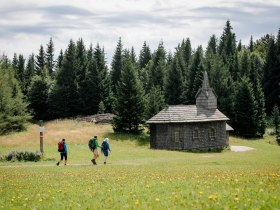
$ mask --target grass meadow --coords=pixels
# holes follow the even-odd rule
[[[155,150],[149,149],[149,137],[145,134],[139,136],[114,134],[110,125],[98,125],[67,120],[58,120],[45,123],[44,142],[44,160],[37,162],[0,162],[0,209],[280,209],[280,147],[275,143],[273,136],[267,136],[263,139],[255,140],[248,140],[230,137],[230,145],[250,146],[255,150],[243,152],[234,152],[227,150],[220,153],[197,153],[173,151]],[[37,125],[30,124],[26,131],[0,137],[0,154],[4,155],[13,150],[25,150],[34,151],[39,150],[39,129]],[[93,166],[90,161],[92,157],[87,145],[88,139],[94,135],[98,135],[100,144],[103,137],[109,137],[112,150],[106,165],[103,165],[103,157],[98,158],[98,166]],[[61,138],[65,138],[68,148],[68,165],[55,166],[59,157],[57,150],[57,143]]]

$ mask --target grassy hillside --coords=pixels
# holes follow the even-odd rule
[[[149,149],[149,137],[145,135],[139,136],[114,134],[110,125],[97,125],[67,120],[69,121],[53,121],[45,124],[44,143],[45,156],[44,160],[36,163],[32,162],[0,162],[0,209],[55,209],[59,208],[66,209],[160,209],[232,209],[236,208],[243,209],[277,209],[280,205],[280,147],[273,143],[273,138],[268,136],[261,140],[247,140],[236,138],[230,138],[230,145],[239,145],[251,147],[255,150],[244,152],[232,152],[228,150],[221,153],[190,153],[175,151],[153,150]],[[39,150],[39,131],[37,125],[30,125],[27,131],[0,137],[0,155],[13,150]],[[102,164],[103,157],[99,158],[97,166],[93,166],[90,161],[92,157],[87,145],[88,139],[94,135],[98,135],[100,144],[103,137],[109,137],[112,150],[107,166]],[[57,141],[62,138],[66,138],[69,152],[69,165],[57,167],[55,163],[59,157],[57,150]]]

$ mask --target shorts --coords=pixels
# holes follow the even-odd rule
[[[103,151],[105,157],[108,157],[109,152],[107,151],[109,150],[104,150],[106,151]]]
[[[64,156],[65,160],[67,160],[67,153],[60,153],[61,157],[61,159],[62,161]]]
[[[98,148],[94,149],[93,154],[97,156],[99,155],[98,149],[96,149]]]

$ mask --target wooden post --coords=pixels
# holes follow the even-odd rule
[[[44,131],[43,122],[44,121],[40,120],[39,123],[40,128],[39,126],[40,136],[40,151],[43,155],[44,152],[43,147],[43,135]]]

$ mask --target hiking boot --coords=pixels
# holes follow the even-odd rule
[[[57,162],[56,165],[59,166],[60,162]]]

